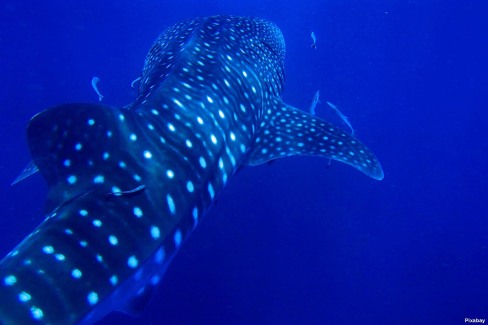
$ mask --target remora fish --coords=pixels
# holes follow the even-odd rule
[[[310,106],[309,111],[311,115],[315,115],[315,109],[317,105],[320,101],[319,99],[320,95],[320,91],[318,89],[315,93]]]
[[[316,41],[317,41],[315,33],[312,30],[311,35],[312,42],[311,46],[313,49],[317,49]]]
[[[160,280],[176,250],[189,235],[226,183],[241,164],[254,165],[278,158],[293,155],[315,155],[344,162],[376,179],[383,179],[383,172],[375,156],[358,140],[328,123],[283,103],[280,97],[284,81],[283,66],[285,46],[282,34],[275,25],[265,20],[227,16],[216,16],[182,22],[166,29],[149,51],[143,71],[139,95],[135,102],[123,109],[97,104],[68,104],[46,110],[33,117],[26,131],[33,161],[49,185],[46,219],[40,226],[0,262],[0,321],[7,324],[57,324],[92,323],[115,310],[133,313],[148,297]]]
[[[91,82],[92,86],[92,87],[98,96],[99,97],[99,101],[102,101],[103,97],[104,97],[100,92],[98,88],[98,84],[100,80],[99,79],[98,77],[93,77]]]

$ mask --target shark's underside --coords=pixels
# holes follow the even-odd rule
[[[375,156],[360,141],[327,122],[283,103],[280,97],[284,80],[283,65],[285,46],[281,32],[274,24],[260,19],[225,16],[215,16],[182,22],[167,29],[154,44],[146,59],[138,97],[135,102],[123,108],[91,104],[69,104],[49,109],[33,117],[28,126],[28,141],[34,163],[49,185],[45,221],[7,256],[0,263],[0,321],[9,324],[52,324],[91,323],[114,310],[135,313],[158,283],[176,250],[200,220],[234,172],[240,165],[254,165],[290,155],[315,155],[344,162],[376,179],[383,179],[383,172]]]

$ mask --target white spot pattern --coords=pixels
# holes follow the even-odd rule
[[[173,216],[176,212],[176,209],[174,201],[171,195],[169,193],[166,198],[167,198],[167,202],[169,210]]]
[[[4,283],[6,286],[10,286],[14,285],[17,281],[17,278],[13,275],[9,275],[4,278]]]
[[[89,292],[89,294],[87,296],[87,300],[90,305],[94,305],[99,302],[97,301],[99,300],[98,295],[97,293],[92,291],[93,292]]]
[[[156,226],[151,226],[150,231],[152,238],[156,240],[160,238],[160,229]]]
[[[128,266],[131,268],[135,268],[137,267],[139,263],[137,258],[133,255],[134,256],[130,256],[127,262]]]
[[[30,301],[32,297],[31,296],[30,294],[24,291],[22,292],[18,295],[18,297],[20,302],[26,302]]]
[[[71,273],[72,277],[76,279],[78,279],[82,277],[82,273],[81,270],[77,269],[73,269]]]

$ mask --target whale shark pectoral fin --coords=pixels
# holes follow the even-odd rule
[[[27,130],[27,135],[29,147],[34,164],[46,180],[50,187],[61,181],[68,186],[72,183],[78,183],[78,179],[73,178],[69,179],[70,175],[76,176],[76,173],[94,167],[98,167],[104,159],[102,153],[112,140],[111,133],[115,125],[115,109],[104,105],[90,104],[66,104],[39,113],[30,120]]]
[[[117,162],[127,161],[127,150],[119,150],[123,145],[119,130],[122,126],[126,129],[130,128],[133,114],[126,110],[98,104],[66,104],[41,112],[32,118],[27,129],[27,136],[33,162],[48,184],[49,190],[46,209],[49,212],[85,192],[106,185],[115,172],[119,171],[123,174],[123,168],[118,168]],[[119,184],[129,188],[135,188],[138,184],[132,184]]]
[[[330,123],[283,103],[280,99],[275,99],[272,108],[268,109],[265,117],[265,121],[257,133],[246,163],[250,165],[258,165],[277,158],[295,155],[312,155],[336,160],[350,165],[374,179],[381,180],[384,176],[381,166],[375,155],[367,147],[354,137],[336,127]]]

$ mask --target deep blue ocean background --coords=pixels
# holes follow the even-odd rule
[[[139,1],[23,1],[3,0],[0,5],[0,212],[0,256],[4,256],[42,221],[47,186],[38,174],[11,188],[10,184],[30,159],[25,137],[25,125],[35,113],[58,104],[70,102],[99,102],[91,86],[91,78],[98,75],[105,104],[125,105],[136,97],[129,83],[140,75],[146,52],[163,28],[184,19],[217,14],[251,15],[270,19],[282,29],[287,43],[285,101],[306,111],[316,90],[321,92],[322,103],[316,107],[317,115],[343,126],[324,101],[335,103],[349,117],[359,137],[378,155],[385,172],[385,180],[378,182],[345,165],[313,157],[291,157],[268,165],[244,168],[232,178],[218,201],[175,258],[150,305],[139,319],[114,313],[99,324],[464,324],[464,318],[488,318],[488,99],[488,6],[482,1],[291,0]],[[317,35],[317,50],[311,49],[311,30]]]

